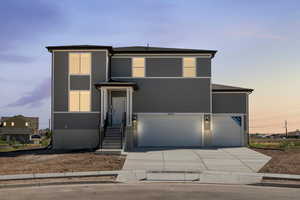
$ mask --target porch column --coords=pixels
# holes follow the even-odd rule
[[[107,88],[101,87],[101,98],[100,96],[101,102],[101,127],[105,126],[104,125],[104,122],[106,118],[107,108]]]
[[[126,118],[127,126],[131,126],[132,124],[132,88],[127,88],[126,90],[127,96],[126,94],[127,99],[126,114]]]

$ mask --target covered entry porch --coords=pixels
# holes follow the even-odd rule
[[[125,142],[126,133],[126,128],[132,126],[132,96],[133,92],[136,87],[136,83],[126,82],[104,82],[96,84],[96,88],[100,91],[100,99],[101,105],[99,135],[100,133],[99,149],[123,149]]]

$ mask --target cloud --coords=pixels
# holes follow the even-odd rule
[[[41,37],[51,31],[56,31],[64,23],[64,19],[62,11],[59,6],[55,5],[52,1],[46,1],[28,0],[24,1],[10,0],[1,2],[0,15],[0,22],[1,26],[0,33],[1,36],[0,41],[0,51],[8,51],[9,49],[13,49],[17,46],[24,45],[25,42]]]
[[[31,107],[36,107],[41,105],[43,100],[48,99],[50,96],[50,85],[51,83],[50,78],[46,78],[48,79],[43,80],[40,85],[39,85],[31,91],[25,94],[14,102],[7,105],[7,107],[28,106]]]
[[[14,54],[1,54],[0,52],[0,58],[1,62],[9,62],[24,63],[30,63],[34,61],[35,59],[32,57],[25,56]]]

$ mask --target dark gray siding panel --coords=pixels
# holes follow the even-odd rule
[[[100,118],[100,113],[55,113],[54,116],[54,129],[98,129],[99,127]]]
[[[197,76],[200,77],[211,77],[211,59],[209,58],[197,58]]]
[[[55,52],[54,55],[54,61],[53,65],[54,75],[53,79],[54,79],[54,107],[54,111],[67,111],[68,109],[68,53],[66,52]]]
[[[94,84],[98,82],[105,81],[106,77],[106,61],[107,57],[106,56],[106,52],[102,51],[92,52],[92,94],[92,111],[100,111],[100,94],[98,90],[94,87]]]
[[[90,88],[90,76],[77,76],[74,75],[70,76],[70,89],[73,90],[89,90]]]
[[[246,113],[246,95],[248,94],[238,93],[214,93],[212,97],[212,101],[213,113]]]
[[[131,71],[131,58],[111,58],[111,76],[114,77],[131,77],[132,72]]]
[[[146,58],[146,76],[149,77],[182,77],[182,59],[180,58]]]
[[[133,112],[166,112],[170,113],[175,112],[189,112],[193,113],[206,112],[210,112],[210,79],[183,79],[163,79],[157,78],[149,79],[127,79],[127,81],[133,81],[137,83],[139,89],[133,92]]]

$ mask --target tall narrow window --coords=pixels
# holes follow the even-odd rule
[[[195,77],[196,75],[196,59],[191,57],[185,57],[187,58],[183,58],[183,77]]]
[[[72,112],[89,112],[90,110],[90,91],[80,90],[82,91],[72,91],[72,89],[69,93],[69,111]]]
[[[29,122],[25,122],[25,126],[28,127],[29,126]]]
[[[11,122],[11,126],[15,126],[15,123],[13,122]]]
[[[89,53],[69,53],[69,74],[72,75],[89,75],[91,71],[91,54]]]
[[[132,77],[145,77],[145,58],[141,58],[135,57],[136,58],[132,58]]]
[[[3,126],[6,126],[6,122],[3,122]]]

